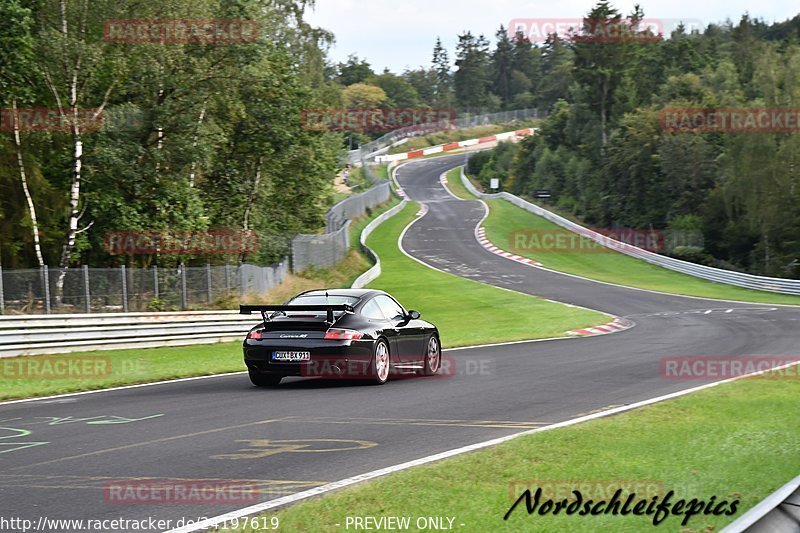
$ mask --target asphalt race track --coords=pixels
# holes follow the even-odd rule
[[[472,232],[485,213],[480,202],[453,199],[438,181],[442,172],[463,163],[463,155],[414,162],[400,168],[397,178],[411,199],[427,203],[431,209],[404,234],[404,249],[431,266],[490,284],[628,317],[638,324],[633,329],[607,336],[497,346],[448,352],[462,368],[483,368],[480,372],[460,372],[447,377],[394,380],[381,387],[295,378],[274,390],[255,389],[243,374],[61,398],[0,405],[0,499],[7,514],[36,521],[39,517],[71,519],[157,518],[174,520],[214,516],[255,503],[251,501],[192,505],[160,504],[133,505],[106,502],[104,486],[115,480],[250,480],[260,488],[260,502],[341,479],[473,443],[561,421],[604,408],[635,402],[702,384],[697,381],[669,381],[659,376],[659,359],[675,355],[794,355],[800,345],[800,309],[671,296],[596,283],[519,264],[487,252],[476,242]],[[514,310],[499,310],[489,321],[514,320]]]

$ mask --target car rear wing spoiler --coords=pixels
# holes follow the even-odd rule
[[[251,314],[254,312],[260,312],[265,324],[271,320],[267,315],[268,312],[284,312],[282,313],[305,311],[326,312],[326,321],[331,324],[334,322],[333,312],[338,311],[352,313],[354,312],[353,307],[347,304],[339,304],[337,305],[240,305],[240,314]]]

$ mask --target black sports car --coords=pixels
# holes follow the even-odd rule
[[[408,311],[391,296],[383,291],[362,289],[329,289],[301,293],[282,306],[260,305],[241,305],[241,314],[262,313],[263,322],[250,331],[243,345],[245,362],[252,382],[258,386],[276,386],[284,376],[302,376],[336,378],[366,379],[375,384],[385,384],[390,375],[422,373],[432,375],[438,372],[441,364],[441,346],[438,330],[434,325],[420,319],[420,313],[413,310]]]

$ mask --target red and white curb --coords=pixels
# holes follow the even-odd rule
[[[635,324],[631,321],[620,319],[616,319],[608,324],[582,329],[567,332],[567,335],[578,336],[594,336],[614,333],[632,328]],[[542,264],[532,259],[522,257],[500,249],[492,244],[486,237],[485,232],[485,227],[480,226],[476,231],[476,237],[479,243],[487,250],[495,254],[517,262],[531,266],[542,266]],[[446,177],[443,182],[446,182]]]
[[[529,136],[535,134],[536,128],[525,128],[520,130],[505,132],[480,138],[472,139],[444,144],[398,154],[384,155],[376,156],[375,160],[380,163],[401,161],[468,147],[480,144],[510,139],[516,137],[520,138]]]
[[[566,334],[576,336],[594,336],[614,333],[632,328],[635,325],[630,321],[619,319],[615,319],[614,321],[604,325],[570,331]]]
[[[516,262],[534,266],[542,266],[540,263],[532,259],[526,258],[503,250],[497,247],[486,238],[484,227],[479,227],[476,231],[476,237],[479,243],[487,250],[495,254]]]

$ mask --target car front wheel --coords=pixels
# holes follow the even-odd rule
[[[441,347],[438,338],[434,335],[430,337],[428,342],[425,356],[424,371],[425,375],[434,375],[439,372],[441,364]]]

